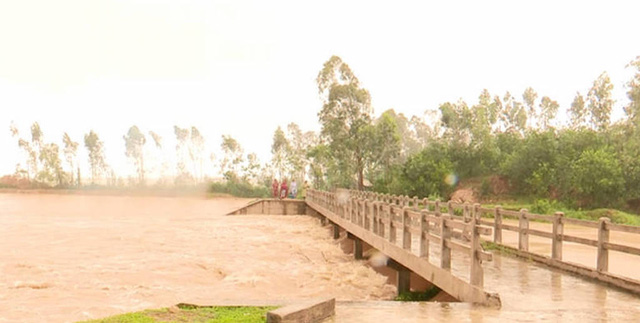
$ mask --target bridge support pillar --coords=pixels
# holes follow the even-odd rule
[[[411,270],[398,263],[392,259],[389,259],[387,265],[397,271],[397,291],[399,296],[401,293],[410,292],[410,278]]]
[[[334,222],[333,227],[333,238],[335,239],[339,239],[340,235],[340,227],[336,224]]]
[[[327,217],[320,214],[319,214],[321,217],[321,226],[323,226],[323,227],[327,225],[328,221]]]
[[[354,252],[354,258],[358,260],[364,259],[363,254],[363,241],[350,233],[347,233],[347,237],[352,240],[354,244],[353,248]]]

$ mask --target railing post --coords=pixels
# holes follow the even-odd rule
[[[378,218],[379,221],[378,226],[379,231],[378,233],[381,237],[385,238],[385,226],[384,222],[385,210],[385,206],[386,206],[390,205],[385,202],[383,202],[383,203],[379,205]]]
[[[411,226],[410,220],[409,213],[408,215],[409,208],[408,206],[404,206],[402,210],[403,233],[403,248],[407,250],[411,250],[411,239],[410,224]]]
[[[450,199],[447,203],[448,214],[452,216],[454,215],[454,208],[451,200]]]
[[[434,203],[434,215],[437,217],[441,217],[440,199],[436,199],[436,201]],[[439,222],[435,225],[439,226],[440,224],[440,222]]]
[[[480,211],[481,205],[478,203],[474,203],[473,205],[472,214],[475,219],[480,220],[481,218],[481,209]]]
[[[526,209],[522,209],[520,210],[519,219],[519,240],[518,247],[519,245],[519,250],[524,251],[528,251],[528,236],[529,220],[528,222],[527,214],[528,210]]]
[[[562,261],[562,252],[563,248],[562,244],[563,238],[563,222],[564,212],[554,212],[553,228],[552,251],[552,260]]]
[[[364,213],[364,226],[365,230],[371,231],[371,203],[369,199],[365,199],[363,203]]]
[[[600,272],[608,272],[608,250],[604,244],[609,242],[609,231],[608,224],[610,223],[610,219],[606,217],[601,217],[599,220],[598,234],[597,253],[597,265],[596,269]]]
[[[447,221],[449,218],[449,216],[442,215],[439,219],[440,225],[440,237],[441,239],[440,243],[441,251],[441,269],[451,270],[451,250],[447,242],[450,241],[451,235],[451,228],[447,225]]]
[[[474,216],[471,221],[471,242],[470,240],[471,258],[470,281],[471,285],[483,288],[483,281],[484,275],[482,265],[481,254],[482,248],[480,244],[480,235],[478,231],[478,218]]]
[[[394,219],[395,217],[393,213],[393,207],[392,209],[393,204],[391,205],[389,209],[389,241],[392,243],[396,243],[396,238],[397,232],[396,228],[394,224]]]
[[[502,230],[501,226],[502,224],[501,205],[500,207],[499,205],[495,207],[494,214],[494,237],[493,242],[497,244],[501,244],[502,242]]]
[[[469,217],[470,209],[468,201],[463,204],[463,222],[467,223],[469,221],[470,215]]]
[[[358,209],[358,205],[357,200],[356,198],[352,198],[350,201],[351,207],[351,217],[350,221],[353,223],[357,223]]]
[[[425,210],[429,210],[428,198],[423,198],[422,203],[423,203],[423,207]]]
[[[428,259],[429,255],[429,230],[428,211],[424,210],[420,212],[420,225],[421,231],[420,240],[420,244],[419,257],[423,257]]]
[[[418,203],[418,198],[419,197],[415,196],[413,198],[413,210],[417,211],[419,210]]]
[[[363,214],[361,204],[361,198],[358,198],[354,200],[355,204],[356,215],[355,218],[355,224],[362,226],[362,223],[361,225]]]
[[[375,232],[373,233],[378,234],[378,220],[379,222],[378,215],[378,207],[380,203],[381,202],[375,201],[372,204],[372,232]]]

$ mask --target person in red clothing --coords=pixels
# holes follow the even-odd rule
[[[278,198],[279,196],[279,190],[280,186],[276,178],[273,179],[272,188],[272,197],[274,198]]]
[[[287,197],[288,193],[288,188],[286,179],[287,178],[283,179],[280,188],[280,199],[283,199]]]

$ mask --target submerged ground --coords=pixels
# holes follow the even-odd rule
[[[62,322],[83,320],[151,308],[167,307],[178,303],[213,304],[232,304],[333,296],[340,300],[389,299],[395,297],[395,287],[386,284],[386,278],[344,253],[314,218],[303,216],[224,216],[228,211],[248,203],[246,199],[222,198],[215,199],[29,194],[0,194],[0,316],[0,322]]]
[[[0,322],[70,322],[186,303],[205,305],[271,304],[304,298],[337,297],[335,322],[407,321],[425,320],[446,321],[637,321],[640,316],[640,299],[635,295],[526,261],[495,255],[493,261],[485,263],[484,289],[501,294],[501,310],[463,304],[380,302],[395,297],[395,289],[386,278],[344,252],[339,243],[331,238],[330,226],[323,228],[315,218],[304,216],[224,216],[226,212],[248,203],[247,199],[220,198],[214,199],[189,198],[62,195],[33,194],[0,194]],[[613,256],[612,271],[637,277],[638,257],[630,259]],[[567,243],[563,256],[572,261],[593,262],[593,251]],[[452,271],[461,277],[468,277],[468,256],[456,254],[454,258]],[[550,248],[532,237],[530,248],[544,254]],[[635,245],[637,237],[613,236],[612,240]],[[567,226],[564,231],[586,237],[594,234]],[[505,243],[515,244],[514,235],[505,233]],[[438,253],[435,247],[430,261],[437,263]]]

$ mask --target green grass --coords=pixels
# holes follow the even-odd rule
[[[485,251],[497,251],[499,254],[507,256],[527,259],[530,261],[534,261],[529,257],[525,257],[521,256],[515,251],[498,244],[488,241],[482,241],[482,246]]]
[[[439,293],[441,289],[435,286],[423,292],[415,292],[413,291],[400,293],[397,297],[393,299],[397,301],[410,302],[429,301]]]
[[[227,307],[223,306],[215,307],[203,307],[185,304],[181,304],[176,307],[170,308],[156,309],[113,316],[102,319],[85,321],[78,323],[153,323],[157,322],[170,323],[225,323],[238,322],[261,323],[266,321],[266,313],[278,307],[243,307],[233,306]]]
[[[602,208],[590,210],[576,210],[565,206],[560,203],[554,201],[540,200],[533,201],[525,199],[516,199],[512,200],[495,201],[491,204],[483,204],[483,207],[492,208],[499,205],[504,209],[517,211],[521,209],[526,209],[530,212],[542,214],[551,215],[556,211],[560,211],[565,213],[565,217],[579,219],[594,221],[598,221],[600,217],[609,217],[613,223],[640,226],[640,216],[615,209]],[[493,217],[491,214],[486,216]]]

